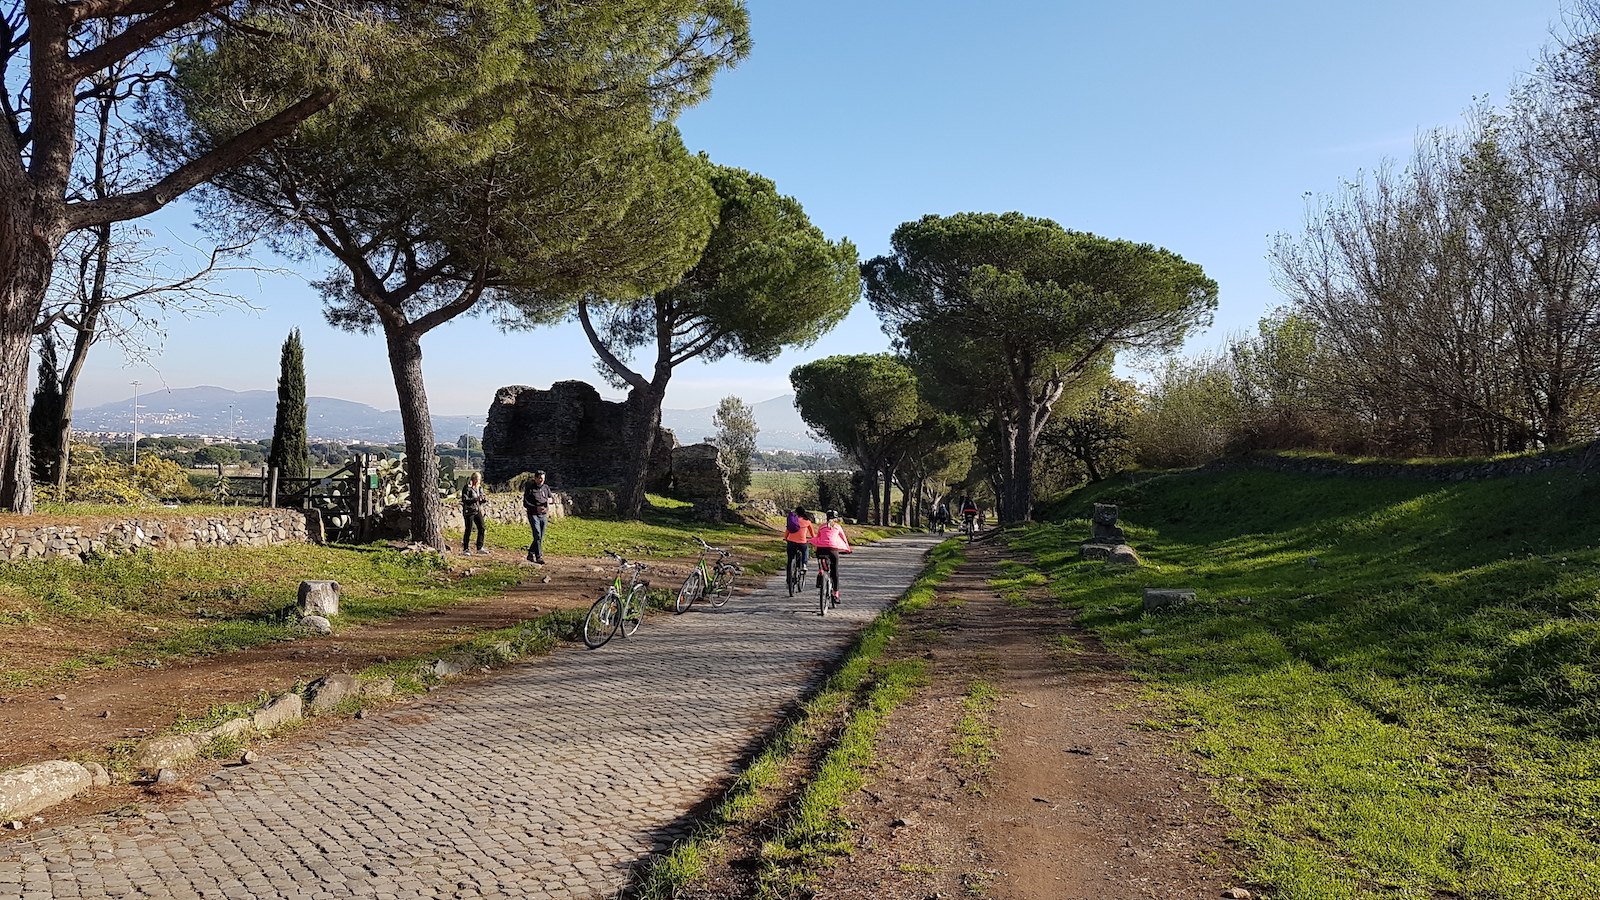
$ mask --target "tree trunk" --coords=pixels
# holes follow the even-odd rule
[[[406,464],[411,508],[411,536],[413,541],[442,550],[444,546],[442,530],[443,508],[439,492],[439,476],[434,454],[434,438],[422,370],[421,340],[406,327],[392,328],[386,324],[385,334],[389,358],[402,419],[407,458]]]
[[[627,435],[623,477],[618,496],[618,512],[625,517],[638,518],[646,501],[646,489],[650,463],[661,418],[661,410],[670,369],[664,372],[658,367],[655,381],[634,387],[627,396]]]
[[[6,208],[0,211],[0,302],[0,508],[25,515],[35,511],[27,412],[30,350],[42,302],[49,285],[53,260],[66,228],[59,222],[42,222],[25,195],[1,199]]]

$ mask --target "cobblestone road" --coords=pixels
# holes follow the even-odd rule
[[[637,634],[594,651],[573,648],[468,684],[442,689],[299,746],[299,755],[226,771],[209,782],[212,792],[140,819],[95,819],[0,848],[0,899],[157,897],[166,898],[593,898],[609,896],[624,884],[632,864],[687,833],[690,809],[707,798],[779,712],[803,694],[855,632],[909,586],[934,538],[915,534],[862,548],[842,565],[844,607],[824,618],[816,616],[814,594],[789,599],[780,578],[722,608],[649,618]]]

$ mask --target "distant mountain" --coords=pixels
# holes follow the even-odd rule
[[[814,439],[795,407],[793,394],[786,394],[751,405],[758,427],[757,448],[764,451],[785,450],[810,453],[830,451],[832,446]],[[715,428],[712,423],[716,410],[716,405],[686,410],[662,409],[662,426],[674,431],[680,443],[686,444],[695,443],[715,434]]]
[[[277,392],[260,390],[238,392],[210,385],[141,394],[139,398],[139,435],[206,435],[252,441],[270,439],[275,416]],[[362,403],[327,397],[308,397],[308,434],[312,441],[398,443],[404,439],[398,410],[381,410]],[[759,429],[758,449],[818,452],[829,448],[813,439],[794,407],[792,393],[752,405]],[[73,429],[84,432],[130,433],[133,425],[132,399],[74,410]],[[663,426],[673,430],[682,444],[695,443],[715,433],[712,421],[716,406],[685,410],[663,409]],[[437,441],[452,442],[469,430],[469,421],[481,428],[483,417],[455,416],[432,416]]]
[[[237,392],[211,385],[142,394],[139,399],[139,431],[141,435],[206,435],[252,441],[270,439],[276,415],[277,392],[260,390]],[[308,436],[312,441],[398,443],[403,439],[399,410],[380,410],[366,404],[329,397],[307,397]],[[74,411],[73,428],[78,431],[128,433],[132,427],[132,399]],[[469,416],[432,416],[437,441],[452,442],[468,430]]]

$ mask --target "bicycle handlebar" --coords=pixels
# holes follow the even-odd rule
[[[647,564],[636,561],[630,561],[624,558],[612,551],[607,550],[603,552],[605,556],[615,560],[619,563],[619,568],[632,567],[644,572],[648,568]]]
[[[710,545],[699,536],[695,534],[694,538],[705,550],[718,552],[725,558],[731,555],[731,551],[725,548],[715,547]]]

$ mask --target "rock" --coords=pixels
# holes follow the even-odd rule
[[[303,617],[298,623],[300,627],[321,634],[329,634],[332,630],[331,622],[325,617],[312,615]]]
[[[51,700],[55,702],[65,702],[67,699],[66,695],[59,694],[52,697]]]
[[[433,661],[432,668],[434,674],[441,677],[456,675],[469,671],[478,665],[477,659],[469,653],[459,653]]]
[[[88,762],[80,764],[90,773],[92,786],[97,787],[104,787],[111,785],[111,777],[109,772],[104,766],[97,762]]]
[[[1252,900],[1253,896],[1251,892],[1243,888],[1237,887],[1230,887],[1222,892],[1221,896],[1230,900]]]
[[[1095,543],[1091,542],[1080,545],[1080,558],[1086,560],[1104,560],[1110,556],[1113,545]]]
[[[238,718],[223,723],[203,733],[204,738],[208,741],[220,738],[227,738],[244,735],[254,730],[253,721],[249,718]]]
[[[282,695],[256,711],[251,720],[258,731],[268,732],[287,723],[299,720],[303,714],[303,699],[300,694],[291,692]]]
[[[99,714],[98,717],[101,718],[109,719],[112,714],[110,710],[106,710]]]
[[[1147,611],[1175,608],[1195,600],[1195,591],[1184,589],[1160,589],[1146,588],[1143,593],[1143,608]]]
[[[6,823],[6,827],[12,830],[21,830],[26,827],[24,822],[17,820],[13,820]]]
[[[241,756],[239,762],[243,765],[250,765],[259,761],[261,757],[255,750],[246,750]]]
[[[692,503],[696,506],[695,515],[701,515],[703,506],[707,515],[714,511],[720,519],[732,505],[728,468],[722,461],[720,449],[711,443],[701,443],[677,448],[672,453],[673,496]]]
[[[1139,566],[1142,562],[1132,547],[1122,543],[1112,548],[1105,561],[1107,566],[1116,566],[1120,565],[1133,566]]]
[[[306,696],[307,701],[314,712],[321,713],[329,711],[347,699],[355,698],[361,696],[362,686],[360,680],[355,676],[347,674],[330,674],[314,681],[307,687]]]
[[[1156,633],[1156,630],[1152,628],[1145,628],[1140,630],[1140,635],[1151,635]]]
[[[361,696],[368,698],[385,698],[393,695],[396,686],[392,679],[382,678],[363,682],[361,689]]]
[[[304,616],[332,617],[339,615],[340,593],[340,586],[337,581],[325,580],[307,580],[301,582],[299,589],[299,602]]]
[[[157,784],[173,784],[177,782],[177,774],[173,769],[167,768],[161,768],[156,774],[154,781]]]
[[[157,771],[179,765],[194,759],[207,739],[199,733],[188,733],[155,737],[141,744],[134,752],[132,762],[134,767],[142,771]]]
[[[80,791],[93,786],[95,777],[88,768],[70,761],[57,760],[26,765],[0,773],[0,816],[20,817],[27,816],[68,799]]]

